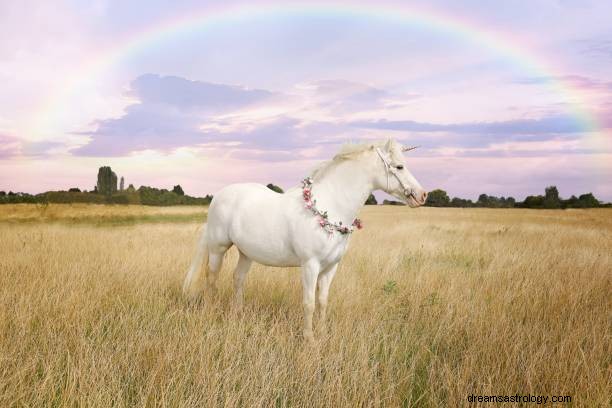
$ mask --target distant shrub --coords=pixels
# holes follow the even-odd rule
[[[446,207],[450,206],[450,201],[449,197],[445,191],[440,189],[436,189],[430,192],[429,191],[426,201],[425,206],[438,207]]]
[[[364,204],[367,205],[376,205],[378,204],[376,199],[374,195],[372,194],[371,193],[367,199]]]
[[[180,195],[172,191],[145,186],[142,186],[137,190],[140,198],[140,203],[144,205],[161,206],[186,205],[209,205],[213,197],[208,195],[202,198],[193,197],[185,195]]]
[[[271,183],[269,183],[268,185],[267,183],[267,188],[281,194],[285,193],[284,192],[282,188],[278,186]]]
[[[388,200],[387,199],[383,200],[383,205],[401,205],[399,206],[406,205],[401,202],[392,200]]]
[[[185,195],[185,194],[181,186],[179,185],[175,185],[173,188],[172,192],[176,194],[181,196]]]

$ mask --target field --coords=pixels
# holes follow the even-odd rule
[[[407,406],[424,407],[477,405],[468,403],[468,395],[541,395],[572,397],[571,406],[606,407],[611,404],[612,209],[561,211],[368,207],[363,210],[364,230],[356,232],[331,289],[329,331],[319,334],[313,347],[301,339],[302,305],[298,270],[254,266],[247,279],[243,312],[236,311],[231,304],[231,271],[237,259],[234,249],[228,253],[220,279],[220,298],[189,306],[179,291],[205,214],[205,207],[156,208],[133,206],[57,205],[0,205],[0,406],[262,406]]]

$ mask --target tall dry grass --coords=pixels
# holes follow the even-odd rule
[[[611,391],[611,328],[612,210],[554,211],[369,207],[364,210],[365,230],[355,233],[330,292],[330,332],[319,335],[314,348],[303,343],[300,337],[302,312],[298,269],[252,268],[247,281],[245,309],[239,314],[231,308],[231,271],[237,259],[233,250],[227,255],[221,278],[219,300],[189,307],[179,290],[194,248],[199,224],[185,219],[171,222],[99,225],[77,222],[69,216],[58,222],[18,222],[5,212],[35,211],[25,207],[0,207],[0,342],[0,406],[466,406],[468,394],[571,395],[574,406],[609,406]],[[79,209],[82,218],[108,208]],[[72,212],[64,205],[58,213]]]

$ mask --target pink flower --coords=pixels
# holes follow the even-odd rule
[[[363,227],[362,221],[359,219],[355,219],[352,225],[356,227],[358,229],[362,229]]]

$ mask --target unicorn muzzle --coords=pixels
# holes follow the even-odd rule
[[[407,198],[408,199],[412,198],[417,205],[424,205],[426,201],[428,193],[424,190],[417,191],[413,189],[406,189],[405,188],[404,193]]]

